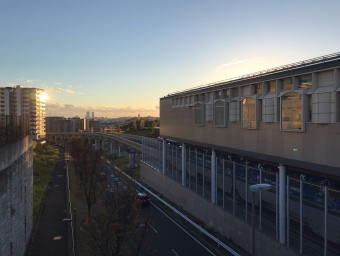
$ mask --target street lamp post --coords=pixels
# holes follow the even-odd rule
[[[269,190],[271,187],[271,185],[269,184],[254,184],[256,185],[252,185],[249,187],[251,192],[252,192],[252,256],[255,256],[255,193],[261,191]]]

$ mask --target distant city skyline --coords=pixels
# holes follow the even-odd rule
[[[0,52],[0,86],[14,86],[19,85],[44,89],[49,97],[46,102],[46,116],[52,115],[70,117],[77,115],[83,117],[86,111],[95,112],[97,116],[111,117],[130,116],[159,116],[159,98],[173,92],[207,84],[250,73],[329,54],[339,52],[340,33],[337,33],[339,1],[270,1],[244,2],[214,1],[146,2],[87,2],[76,0],[70,2],[46,1],[28,1],[24,2],[0,1],[0,31],[2,38]]]

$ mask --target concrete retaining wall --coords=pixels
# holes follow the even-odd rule
[[[145,164],[141,161],[141,181],[159,192],[164,193],[164,196],[178,205],[183,205],[184,210],[188,212],[204,222],[205,224],[212,225],[216,231],[220,232],[220,234],[231,240],[237,245],[249,252],[251,252],[251,247],[252,243],[251,238],[251,226],[243,221],[235,217],[229,213],[185,187]],[[267,236],[256,231],[256,255],[270,255],[283,256],[298,255],[293,252],[286,246],[279,243],[273,238],[267,237]]]
[[[29,240],[33,223],[33,153],[31,139],[29,135],[24,138],[12,143],[0,146],[0,255],[24,255],[26,246]]]

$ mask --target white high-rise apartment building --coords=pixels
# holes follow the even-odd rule
[[[45,94],[43,89],[37,88],[33,88],[23,87],[19,85],[15,87],[0,87],[0,122],[3,122],[5,118],[4,115],[21,116],[29,116],[30,120],[30,131],[34,139],[39,139],[45,136]]]

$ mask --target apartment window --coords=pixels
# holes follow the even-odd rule
[[[194,102],[199,102],[199,95],[195,95],[194,100],[196,101]]]
[[[201,96],[202,100],[200,101],[205,102],[206,100],[206,94],[204,93],[205,94],[201,94]]]
[[[195,114],[194,116],[195,120],[195,125],[203,125],[203,105],[200,103],[196,103],[194,108]]]
[[[214,92],[214,99],[221,99],[221,95],[222,91],[218,91]]]
[[[216,101],[214,105],[214,125],[217,126],[225,126],[225,113],[224,102],[222,101]]]
[[[281,129],[284,130],[301,130],[302,128],[302,105],[301,96],[299,93],[291,92],[287,93],[281,97]]]
[[[301,88],[311,88],[312,86],[312,74],[310,74],[306,75],[298,76],[298,87]]]
[[[287,78],[283,79],[283,90],[292,90],[293,88],[292,78]]]
[[[245,128],[253,128],[257,127],[255,125],[255,99],[250,97],[249,97],[242,99],[242,127]]]

